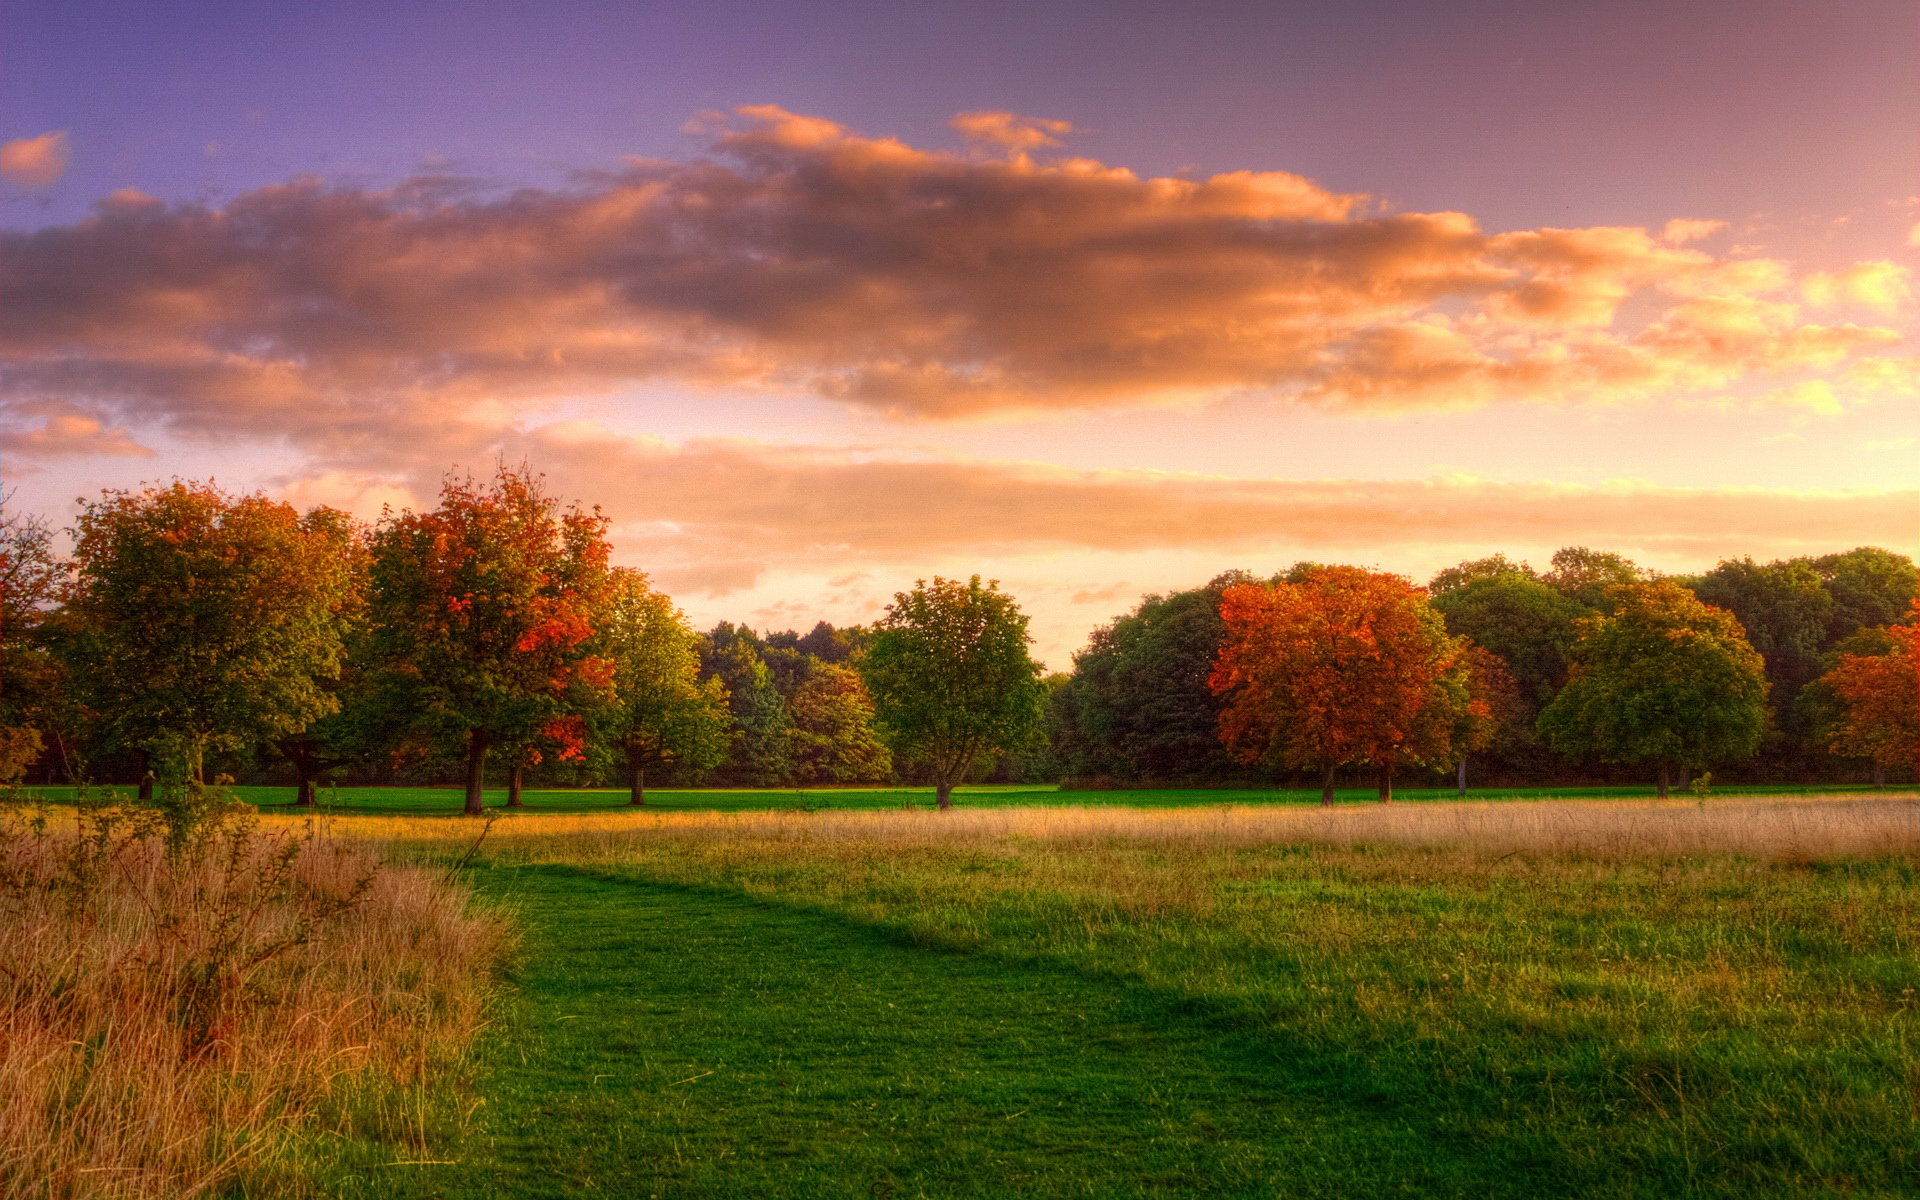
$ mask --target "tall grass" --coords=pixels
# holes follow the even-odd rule
[[[82,808],[77,814],[0,810],[0,1195],[19,1198],[179,1198],[244,1184],[250,1193],[300,1190],[299,1158],[312,1151],[316,1122],[370,1121],[403,1148],[419,1141],[428,1087],[481,1021],[490,965],[503,946],[504,924],[469,907],[467,892],[436,875],[387,865],[372,847],[289,826],[264,831],[252,820],[205,812],[169,822],[149,813]]]

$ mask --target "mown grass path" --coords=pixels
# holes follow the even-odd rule
[[[454,1163],[362,1168],[345,1193],[445,1197],[996,1197],[1524,1195],[1575,1194],[1587,1183],[1493,1143],[1452,1139],[1430,1120],[1430,1097],[1327,1098],[1326,1077],[1338,1064],[1291,1062],[1269,1038],[1215,1020],[1133,983],[943,950],[827,914],[779,907],[732,894],[549,866],[480,871],[484,892],[518,910],[527,938],[511,1007],[489,1040],[480,1082],[485,1101]]]

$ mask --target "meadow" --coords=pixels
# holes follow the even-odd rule
[[[1916,1114],[1920,824],[1912,797],[1619,803],[1175,809],[978,807],[954,812],[670,813],[517,817],[495,825],[474,882],[517,914],[528,937],[506,1018],[481,1050],[483,1108],[454,1162],[340,1180],[344,1194],[479,1196],[1355,1196],[1901,1195],[1920,1190]],[[446,821],[343,816],[336,826],[417,856],[465,853]]]
[[[404,813],[272,810],[260,827],[413,865],[394,869],[476,893],[469,911],[516,928],[485,1023],[464,1059],[445,1058],[406,1138],[389,1123],[335,1121],[293,1155],[309,1182],[256,1172],[244,1193],[372,1197],[1889,1196],[1920,1194],[1920,879],[1920,807],[1909,793],[1476,803],[1163,805],[1027,803],[993,791],[943,815],[896,803],[808,810],[765,796],[760,810],[527,811],[486,823]]]

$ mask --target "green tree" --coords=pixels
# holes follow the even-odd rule
[[[1252,581],[1252,576],[1237,572],[1221,575],[1199,589],[1145,597],[1133,611],[1093,631],[1086,648],[1074,656],[1074,673],[1050,707],[1070,773],[1082,777],[1113,776],[1128,782],[1217,782],[1243,773],[1221,744],[1218,734],[1219,703],[1207,685],[1224,628],[1220,615],[1220,596],[1228,586]]]
[[[1540,714],[1537,726],[1550,745],[1571,757],[1617,763],[1657,763],[1659,795],[1666,796],[1673,766],[1694,768],[1753,755],[1766,729],[1767,684],[1764,665],[1730,612],[1707,605],[1678,583],[1664,580],[1615,586],[1612,612],[1582,619],[1569,683]]]
[[[874,730],[874,704],[860,675],[849,667],[808,657],[805,672],[787,699],[794,726],[794,756],[797,780],[809,783],[851,783],[884,781],[892,773],[892,755]]]
[[[1478,583],[1508,580],[1537,580],[1539,576],[1528,563],[1509,560],[1504,554],[1496,554],[1486,558],[1467,561],[1438,572],[1428,584],[1429,597],[1437,598],[1446,594]]]
[[[75,530],[71,676],[110,743],[143,751],[168,777],[201,780],[208,753],[238,749],[299,731],[339,706],[328,683],[341,671],[347,615],[354,606],[355,534],[342,514],[321,508],[302,516],[294,507],[256,495],[232,497],[212,485],[177,481],[168,487],[104,492],[98,501],[83,502]]]
[[[1590,611],[1531,575],[1516,573],[1484,574],[1433,595],[1432,605],[1443,616],[1449,634],[1468,637],[1477,645],[1499,657],[1513,675],[1522,697],[1535,711],[1549,701],[1566,680],[1572,648],[1577,638],[1576,621]]]
[[[718,767],[723,778],[729,783],[750,786],[776,786],[789,782],[794,772],[794,723],[761,642],[749,628],[722,622],[706,635],[701,645],[701,670],[703,677],[720,680],[727,694],[732,723],[730,750]]]
[[[1825,555],[1812,560],[1812,566],[1824,582],[1833,605],[1826,642],[1830,648],[1860,629],[1890,626],[1902,620],[1920,591],[1920,574],[1911,558],[1875,547],[1862,547],[1843,553]]]
[[[979,756],[1020,746],[1036,732],[1045,698],[1040,666],[1029,655],[1028,619],[994,581],[983,586],[978,576],[965,583],[941,578],[918,582],[913,590],[896,594],[858,667],[874,700],[877,729],[895,755],[923,763],[932,776],[939,809],[950,808],[952,790]]]
[[[545,737],[564,759],[583,754],[578,715],[599,705],[612,685],[612,664],[591,653],[592,615],[601,607],[608,580],[606,521],[598,512],[560,506],[527,470],[501,467],[487,484],[466,476],[448,476],[434,511],[402,513],[385,519],[373,537],[370,594],[370,656],[380,710],[393,730],[461,744],[466,760],[465,812],[482,813],[488,751],[497,746],[517,755],[509,768],[524,765],[523,751]]]
[[[1712,570],[1686,583],[1704,603],[1730,611],[1739,621],[1748,641],[1764,660],[1769,684],[1769,700],[1775,725],[1792,740],[1790,749],[1800,749],[1805,735],[1794,706],[1801,689],[1823,673],[1822,649],[1827,640],[1835,606],[1823,579],[1811,561],[1804,558],[1760,564],[1749,558],[1722,561]]]
[[[647,770],[673,765],[706,771],[724,759],[732,739],[726,690],[721,680],[700,678],[699,636],[667,596],[651,588],[642,572],[615,567],[596,625],[594,652],[613,664],[613,688],[608,702],[595,711],[594,723],[601,738],[618,749],[624,757],[632,806],[644,805]]]
[[[1644,581],[1650,574],[1619,554],[1597,551],[1584,547],[1565,547],[1552,556],[1550,570],[1542,577],[1545,582],[1563,595],[1592,611],[1605,611],[1613,588]]]

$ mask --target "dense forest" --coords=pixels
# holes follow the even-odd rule
[[[899,636],[909,595],[873,625],[762,632],[728,622],[700,632],[639,571],[613,565],[599,513],[558,504],[527,471],[502,469],[493,480],[449,479],[434,511],[392,513],[373,526],[195,482],[104,495],[83,505],[64,558],[44,521],[6,511],[0,539],[0,776],[133,783],[184,777],[299,784],[306,800],[329,783],[466,783],[471,796],[484,786],[618,785],[642,803],[648,782],[751,787],[1001,779],[1105,787],[1326,783],[1367,771],[1387,791],[1393,771],[1491,784],[1645,781],[1650,771],[1712,769],[1728,781],[1857,781],[1905,778],[1912,768],[1916,571],[1911,559],[1876,547],[1767,563],[1734,558],[1698,575],[1661,577],[1616,554],[1568,547],[1542,571],[1498,555],[1443,570],[1423,587],[1385,573],[1305,562],[1268,577],[1230,571],[1192,589],[1152,596],[1094,632],[1069,671],[1042,678],[1025,653],[1025,621],[1010,598],[975,583],[970,602],[1000,624],[1011,689],[1031,688],[988,737],[947,763],[876,706],[876,688],[937,690],[946,684],[905,668],[972,651],[873,649],[887,621]]]

